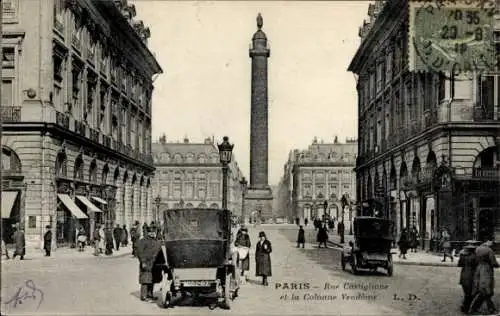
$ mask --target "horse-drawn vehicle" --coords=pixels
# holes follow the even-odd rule
[[[206,209],[192,208],[190,209],[169,209],[163,213],[164,223],[164,246],[161,248],[172,276],[169,280],[163,277],[160,305],[164,307],[170,307],[174,299],[179,293],[183,297],[189,294],[194,297],[215,295],[218,301],[223,301],[225,308],[230,309],[231,301],[238,296],[239,283],[237,267],[237,253],[231,250],[231,211],[219,209]],[[216,306],[212,303],[211,308]]]
[[[353,273],[357,274],[359,269],[369,269],[373,272],[377,271],[379,266],[387,270],[387,275],[392,277],[393,271],[393,263],[391,251],[391,246],[393,241],[392,232],[393,222],[382,218],[374,217],[363,217],[354,218],[354,242],[350,241],[348,247],[344,248],[341,257],[341,264],[342,270],[345,270],[346,264],[349,264]]]

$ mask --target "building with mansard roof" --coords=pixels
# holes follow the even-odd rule
[[[216,208],[222,208],[222,165],[220,161],[218,148],[213,138],[208,138],[200,143],[192,143],[187,137],[181,142],[167,142],[166,137],[162,136],[159,141],[152,144],[152,150],[154,162],[156,169],[153,181],[153,196],[155,200],[155,210],[161,212],[168,209],[185,207]],[[233,157],[228,167],[228,209],[233,212],[233,215],[240,216],[242,212],[242,187],[240,183],[243,177],[233,153]]]
[[[285,218],[291,223],[298,217],[302,223],[307,218],[310,222],[313,217],[322,218],[323,214],[340,219],[344,216],[347,228],[354,215],[348,208],[343,208],[341,201],[343,195],[349,198],[352,207],[356,200],[355,165],[357,154],[357,141],[348,139],[345,143],[340,143],[336,136],[334,142],[326,143],[315,138],[307,150],[300,150],[296,149],[290,152],[288,159],[284,167],[284,173],[277,188],[276,198],[278,198],[276,216]],[[325,201],[327,202],[327,210],[323,210]]]
[[[408,1],[378,1],[368,6],[369,19],[360,29],[361,43],[350,64],[349,70],[358,76],[357,88],[358,96],[358,126],[357,195],[363,207],[359,211],[364,215],[378,214],[395,221],[395,236],[405,227],[416,227],[421,236],[420,245],[429,249],[431,239],[438,239],[442,230],[447,230],[453,240],[488,239],[500,240],[500,136],[500,79],[498,69],[455,81],[450,73],[424,72],[415,73],[409,70],[409,57],[408,48],[412,41],[408,34],[409,18]],[[499,38],[499,16],[493,26],[495,38]]]
[[[2,225],[5,238],[11,236],[13,224],[20,223],[25,230],[28,247],[40,244],[47,225],[52,225],[54,241],[58,246],[75,243],[75,230],[82,226],[91,238],[96,224],[125,224],[129,226],[136,220],[143,222],[152,220],[152,210],[150,186],[154,168],[151,152],[151,100],[154,76],[163,71],[146,43],[152,32],[142,22],[135,19],[135,7],[126,1],[70,0],[33,0],[27,1],[3,0],[3,62],[1,112],[3,124],[2,147]]]

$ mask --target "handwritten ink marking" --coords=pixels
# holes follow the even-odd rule
[[[43,291],[37,288],[32,280],[27,280],[24,284],[19,287],[16,292],[11,299],[3,303],[7,305],[15,309],[18,305],[22,305],[27,299],[38,300],[38,304],[35,310],[38,310],[40,306],[44,299],[44,295]]]

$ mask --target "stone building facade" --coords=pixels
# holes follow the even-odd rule
[[[96,224],[131,224],[134,220],[145,221],[152,219],[150,186],[154,168],[151,153],[151,97],[153,90],[153,76],[163,71],[146,44],[151,32],[141,21],[134,20],[135,8],[126,1],[62,0],[36,0],[32,1],[4,0],[3,5],[3,64],[1,113],[3,122],[2,149],[2,224],[6,239],[10,236],[12,224],[19,222],[25,229],[28,246],[40,244],[46,225],[53,227],[54,244],[74,244],[76,228],[84,227],[90,238]]]
[[[159,141],[152,144],[152,150],[154,162],[156,169],[153,181],[153,195],[155,215],[161,220],[161,213],[165,210],[184,207],[217,208],[222,208],[222,167],[217,146],[213,139],[208,138],[202,143],[192,143],[186,138],[181,142],[167,142],[166,137],[162,136]],[[228,167],[228,209],[236,216],[241,216],[243,195],[241,181],[243,177],[233,153],[233,158]]]
[[[370,18],[360,29],[361,43],[348,69],[357,75],[359,152],[357,164],[357,194],[363,206],[360,210],[361,214],[370,215],[377,209],[395,222],[395,237],[405,227],[416,227],[420,234],[422,247],[429,247],[431,238],[439,238],[440,232],[446,229],[454,240],[500,238],[499,144],[500,140],[500,78],[498,73],[475,74],[464,80],[453,80],[449,73],[421,72],[409,72],[408,37],[408,3],[403,4],[399,1],[379,1],[369,5],[368,14]]]
[[[318,142],[316,137],[307,150],[301,151],[297,149],[290,152],[288,160],[284,167],[284,172],[277,189],[277,196],[279,208],[276,212],[285,216],[290,223],[299,218],[302,224],[306,218],[310,221],[314,217],[322,218],[323,214],[339,219],[343,217],[347,228],[354,215],[352,207],[356,201],[356,175],[354,171],[357,153],[357,140],[348,140],[344,143],[339,143],[336,137],[333,143]],[[350,200],[351,206],[342,207],[341,198],[345,195]],[[325,213],[324,206],[324,201],[327,201],[327,208]]]

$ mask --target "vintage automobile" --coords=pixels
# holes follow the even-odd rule
[[[164,277],[161,286],[160,306],[165,308],[172,305],[177,296],[185,297],[189,295],[195,298],[203,296],[211,296],[216,298],[217,302],[222,301],[224,307],[230,309],[231,301],[238,296],[239,282],[239,274],[237,270],[237,253],[231,249],[231,212],[223,209],[209,209],[191,208],[189,209],[170,209],[163,212],[164,224],[164,244],[162,248],[162,253],[171,272],[171,278]],[[215,308],[216,304],[211,304],[209,308]]]
[[[342,270],[345,270],[346,264],[350,265],[353,274],[357,274],[360,269],[368,269],[374,272],[380,267],[386,269],[388,277],[393,275],[393,263],[391,251],[391,247],[393,240],[392,234],[393,222],[382,218],[374,217],[367,217],[363,216],[354,218],[354,242],[350,241],[349,246],[344,248],[341,255],[341,264]]]

